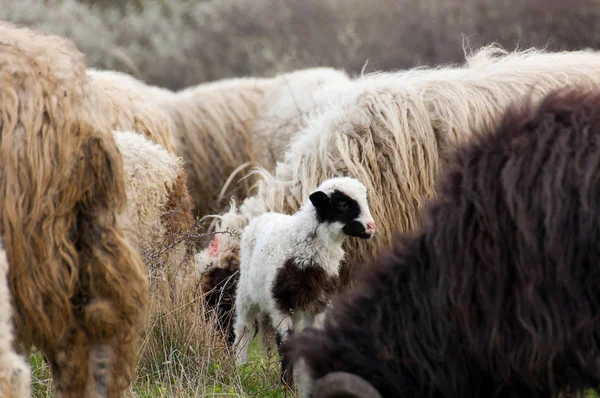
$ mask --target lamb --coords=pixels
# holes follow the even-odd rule
[[[41,350],[50,365],[57,397],[122,396],[135,375],[135,357],[146,315],[148,286],[140,257],[129,243],[118,217],[125,208],[126,196],[122,159],[110,131],[97,122],[98,115],[91,113],[87,105],[92,96],[85,71],[84,55],[69,41],[56,36],[42,34],[7,23],[0,23],[0,231],[9,264],[8,283],[14,305],[14,343],[26,352],[32,345]]]
[[[349,289],[353,284],[353,271],[355,264],[361,264],[376,255],[378,249],[391,245],[393,230],[407,232],[419,227],[421,213],[425,202],[435,196],[435,178],[456,146],[468,140],[472,131],[496,125],[503,110],[513,99],[521,97],[533,89],[533,99],[538,100],[554,89],[577,84],[594,86],[600,83],[600,54],[596,52],[547,52],[535,50],[508,52],[492,46],[468,56],[465,65],[415,69],[391,73],[378,73],[362,76],[320,112],[310,118],[306,126],[294,135],[283,158],[273,172],[259,170],[256,194],[233,206],[224,214],[216,215],[219,219],[215,227],[215,232],[240,231],[252,218],[269,211],[292,213],[298,209],[303,199],[321,181],[335,176],[346,175],[364,181],[369,188],[369,201],[379,232],[376,240],[362,241],[350,240],[345,245],[348,251],[341,274],[342,289]],[[215,289],[211,273],[220,268],[234,276],[239,248],[239,238],[234,234],[218,234],[208,247],[196,255],[196,269],[198,273],[206,273],[205,289]]]
[[[335,301],[322,330],[308,329],[290,339],[284,354],[304,362],[310,376],[305,395],[315,398],[338,397],[554,397],[565,393],[580,396],[600,385],[598,359],[600,355],[599,268],[600,206],[600,90],[574,87],[551,93],[540,104],[519,102],[508,110],[494,132],[484,130],[451,157],[438,185],[438,197],[427,206],[421,228],[396,240],[393,250],[385,250],[377,262],[366,269],[356,289]]]
[[[25,398],[31,396],[31,390],[30,386],[31,380],[30,370],[28,365],[22,357],[16,353],[13,347],[12,300],[7,281],[7,274],[9,266],[7,257],[1,239],[0,242],[0,396],[6,398]]]
[[[267,317],[276,331],[278,344],[283,344],[293,331],[312,324],[315,317],[322,315],[331,296],[336,292],[339,281],[338,272],[340,263],[344,255],[342,244],[347,236],[365,239],[372,237],[375,231],[375,225],[368,206],[366,187],[357,180],[344,177],[325,180],[295,214],[267,213],[251,221],[244,231],[241,240],[240,280],[237,286],[235,313],[235,340],[237,360],[241,363],[247,361],[248,350],[255,331],[255,322],[260,322],[261,318]],[[287,368],[285,356],[282,365]]]

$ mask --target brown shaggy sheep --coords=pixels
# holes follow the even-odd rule
[[[79,397],[100,394],[104,388],[109,397],[118,397],[130,385],[135,372],[135,357],[138,347],[140,331],[144,324],[147,301],[147,279],[139,256],[128,242],[116,216],[125,210],[126,196],[122,159],[109,130],[103,127],[85,107],[90,95],[83,56],[70,41],[51,35],[46,35],[0,22],[0,231],[10,265],[8,272],[9,287],[14,299],[15,339],[26,348],[33,345],[42,350],[51,367],[57,397]],[[86,387],[89,373],[93,382]]]

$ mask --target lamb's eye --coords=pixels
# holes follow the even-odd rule
[[[348,206],[347,202],[343,201],[339,201],[341,202],[338,202],[337,207],[339,211],[343,212],[347,211],[348,207]]]

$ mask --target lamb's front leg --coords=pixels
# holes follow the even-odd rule
[[[291,316],[283,313],[277,310],[276,310],[270,315],[276,332],[276,340],[282,363],[281,372],[281,378],[284,383],[290,387],[293,385],[293,364],[291,360],[282,353],[282,347],[294,331],[294,325]]]
[[[238,294],[236,305],[234,328],[235,339],[234,344],[236,352],[236,363],[240,365],[248,361],[249,349],[255,333],[255,323],[257,312],[257,310],[246,300],[244,295]]]

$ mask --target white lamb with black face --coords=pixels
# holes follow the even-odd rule
[[[268,317],[277,332],[278,345],[285,341],[294,328],[305,327],[313,324],[317,315],[322,315],[331,297],[337,290],[339,283],[339,267],[344,255],[342,245],[347,236],[370,239],[375,231],[375,224],[368,205],[366,187],[358,180],[346,176],[326,180],[308,198],[298,212],[292,215],[270,212],[254,218],[245,229],[242,235],[240,249],[240,278],[237,289],[234,332],[238,363],[247,361],[249,346],[255,334],[255,321]],[[285,357],[282,366],[287,368]]]

